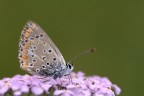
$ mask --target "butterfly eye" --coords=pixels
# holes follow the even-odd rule
[[[69,63],[68,65],[69,69],[71,69],[71,65]]]

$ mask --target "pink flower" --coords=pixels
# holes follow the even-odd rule
[[[25,94],[32,95],[30,94],[36,95],[40,95],[47,94],[57,96],[112,96],[119,95],[121,91],[121,89],[116,85],[111,83],[111,82],[108,78],[104,77],[96,76],[84,76],[86,75],[82,72],[76,72],[78,73],[73,72],[72,74],[71,72],[72,81],[69,80],[71,79],[67,77],[69,76],[65,76],[61,78],[57,78],[55,81],[53,78],[46,77],[42,77],[25,75],[24,76],[18,75],[13,76],[15,77],[9,78],[5,78],[1,80],[0,81],[0,96],[3,95],[7,94],[11,95],[18,96]]]

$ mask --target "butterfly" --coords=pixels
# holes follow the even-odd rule
[[[20,68],[24,70],[33,75],[45,76],[52,77],[55,79],[60,77],[65,76],[70,74],[74,68],[73,64],[67,63],[65,62],[64,58],[59,50],[51,39],[43,29],[36,23],[32,21],[27,21],[27,22],[23,28],[22,32],[21,33],[19,44],[18,56],[20,64]]]

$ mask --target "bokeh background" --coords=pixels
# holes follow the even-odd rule
[[[75,63],[75,67],[74,71],[82,71],[86,73],[86,75],[97,75],[104,76],[108,77],[111,81],[121,87],[122,91],[121,96],[142,96],[143,92],[144,84],[143,85],[144,77],[142,74],[144,73],[144,24],[144,2],[137,0],[130,0],[132,1],[124,0],[112,0],[114,1],[105,0],[99,1],[95,0],[91,1],[77,0],[50,0],[8,0],[0,0],[0,79],[7,77],[11,77],[17,74],[28,74],[19,68],[19,63],[17,58],[18,52],[18,46],[19,38],[22,29],[27,20],[32,20],[38,23],[49,35],[56,44],[61,51],[66,61],[72,58],[83,51],[96,46],[97,50],[94,54],[88,54],[82,57]]]

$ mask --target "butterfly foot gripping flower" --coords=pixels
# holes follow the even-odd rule
[[[111,82],[108,78],[104,77],[94,76],[85,76],[83,72],[79,72],[75,73],[74,72],[71,74],[72,78],[72,82],[70,82],[67,76],[64,76],[60,78],[55,79],[47,77],[43,78],[39,78],[38,76],[31,76],[27,75],[21,76],[22,75],[17,75],[11,78],[5,78],[1,80],[0,81],[0,96],[24,96],[22,95],[31,96],[115,96],[120,94],[121,90],[117,85],[111,83]]]

